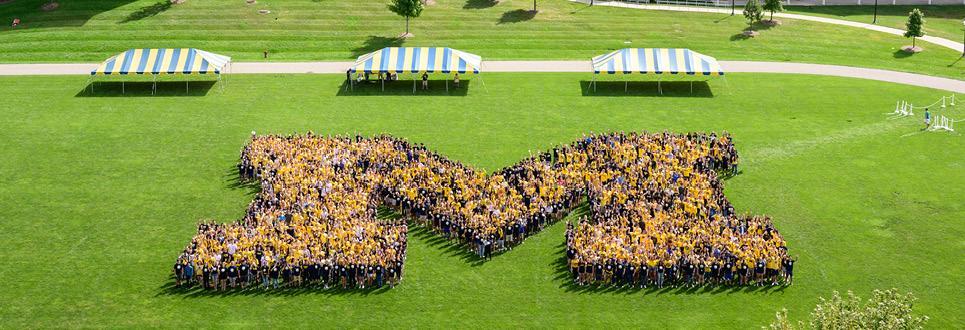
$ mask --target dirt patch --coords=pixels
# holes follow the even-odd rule
[[[246,0],[246,4],[250,5],[255,4],[258,2],[255,0]]]
[[[436,3],[436,1],[434,0],[423,0],[423,4],[427,6],[435,5]]]
[[[175,5],[180,4],[182,4],[186,2],[188,0],[170,0],[170,3]]]
[[[47,12],[52,11],[58,9],[60,5],[59,4],[58,2],[46,2],[48,3],[44,3],[41,7],[41,10]]]
[[[742,35],[747,38],[751,38],[759,36],[760,34],[759,32],[751,30],[747,30],[747,31],[742,32]]]
[[[761,21],[762,24],[766,26],[773,27],[782,25],[782,21],[780,20],[774,19],[772,20],[765,20]]]

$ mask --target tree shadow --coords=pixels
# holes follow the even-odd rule
[[[498,24],[517,23],[530,20],[536,16],[536,12],[529,10],[519,9],[514,10],[503,13],[498,23]]]
[[[591,81],[584,80],[580,82],[583,97],[584,96],[609,97],[690,97],[707,98],[714,97],[714,94],[708,82],[709,81],[664,81],[659,83],[655,81],[595,81],[596,86],[595,89]],[[663,94],[658,91],[662,88]]]
[[[463,7],[463,9],[483,9],[492,7],[498,4],[500,2],[497,0],[468,0]]]
[[[743,33],[738,33],[731,36],[730,36],[729,40],[732,41],[739,41],[746,40],[751,38],[750,36]]]
[[[17,0],[0,6],[0,28],[0,32],[14,29],[8,24],[15,18],[21,19],[21,25],[15,29],[27,29],[61,27],[76,27],[85,25],[92,17],[131,3],[136,0],[73,1],[65,0],[59,0],[60,7],[56,10],[48,12],[41,10],[41,6],[50,0]]]
[[[218,82],[216,81],[203,81],[177,82],[171,81],[157,82],[156,92],[152,95],[152,91],[153,83],[148,81],[131,81],[127,82],[113,81],[92,81],[74,96],[77,97],[190,97],[196,97],[207,96]]]
[[[352,49],[353,58],[379,50],[388,47],[400,47],[405,41],[405,39],[396,37],[369,36],[367,38],[362,46]]]
[[[353,88],[346,80],[340,87],[337,96],[466,96],[471,84],[471,80],[461,80],[460,87],[456,88],[451,80],[449,83],[448,92],[445,87],[446,81],[440,80],[429,80],[429,89],[423,90],[421,85],[421,81],[417,77],[415,93],[413,90],[413,83],[411,79],[407,80],[403,78],[402,80],[392,81],[386,81],[384,92],[382,89],[382,85],[376,78],[367,82],[356,82]],[[378,75],[372,75],[373,79]]]
[[[899,49],[894,52],[893,53],[893,58],[900,59],[907,58],[912,56],[916,54],[912,52],[908,52],[901,49]]]
[[[136,21],[154,16],[159,14],[171,8],[172,4],[170,0],[164,0],[148,6],[143,7],[136,11],[131,13],[126,17],[119,23],[126,23]]]

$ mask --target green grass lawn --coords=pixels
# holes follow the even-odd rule
[[[383,95],[370,85],[350,94],[341,89],[341,75],[234,75],[225,92],[197,82],[188,96],[180,83],[163,84],[160,96],[150,97],[147,85],[127,84],[127,95],[117,93],[118,86],[99,85],[95,96],[84,95],[85,77],[2,77],[0,85],[5,104],[0,113],[0,229],[0,302],[0,324],[9,327],[292,327],[509,328],[514,327],[573,328],[753,328],[768,323],[782,306],[799,319],[832,290],[850,290],[867,297],[873,289],[895,287],[920,296],[916,310],[931,317],[930,328],[954,328],[962,325],[965,242],[961,134],[920,132],[920,118],[885,119],[899,98],[924,105],[945,92],[872,81],[801,75],[729,75],[726,83],[699,84],[691,96],[687,84],[667,84],[668,96],[655,97],[653,84],[631,84],[627,95],[619,82],[594,94],[585,92],[582,74],[489,74],[469,82],[469,91],[443,92],[441,82],[434,82],[433,95],[412,95],[409,84],[400,82]],[[250,132],[303,132],[310,129],[322,134],[389,133],[420,142],[455,159],[490,171],[514,163],[529,153],[578,138],[582,133],[626,130],[731,131],[743,160],[743,173],[725,182],[728,196],[740,211],[770,215],[799,260],[795,285],[785,288],[713,289],[648,291],[586,290],[572,286],[561,270],[564,225],[559,223],[490,262],[478,263],[417,229],[410,240],[405,282],[395,289],[375,292],[290,291],[213,294],[171,290],[170,265],[194,233],[198,219],[234,220],[240,217],[254,192],[236,184],[234,165]],[[965,119],[965,108],[935,111]]]
[[[965,6],[950,6],[946,5],[940,6],[902,6],[883,5],[878,7],[878,24],[884,26],[905,30],[909,12],[914,8],[918,8],[925,14],[925,34],[931,36],[935,36],[961,42],[963,38],[963,30],[965,26],[961,23],[965,17]],[[801,6],[785,7],[789,12],[809,15],[829,17],[865,23],[872,23],[874,6],[862,5],[864,6]]]
[[[27,28],[20,29],[0,28],[0,62],[98,62],[129,48],[154,47],[195,47],[229,55],[240,61],[262,60],[264,51],[269,49],[273,61],[352,60],[359,55],[387,46],[399,45],[416,46],[443,45],[479,54],[486,59],[586,59],[616,49],[628,47],[667,47],[688,48],[725,60],[787,61],[846,65],[925,73],[961,79],[965,78],[965,61],[959,61],[959,52],[925,43],[926,52],[909,56],[898,49],[911,41],[884,33],[812,22],[787,20],[783,26],[766,30],[758,38],[744,39],[740,34],[747,26],[743,17],[718,14],[633,10],[608,7],[591,7],[562,0],[540,1],[540,12],[534,16],[527,12],[533,2],[526,0],[504,0],[494,4],[486,0],[438,0],[424,11],[422,17],[413,20],[411,28],[415,36],[404,41],[396,39],[404,30],[404,20],[386,9],[387,0],[264,0],[250,6],[239,0],[190,0],[181,5],[166,6],[153,0],[62,1],[62,8],[45,14],[37,9],[44,0],[18,0],[0,7],[0,19],[7,21],[20,16]],[[258,9],[271,9],[270,15],[257,14]]]

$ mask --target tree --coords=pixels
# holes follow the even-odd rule
[[[773,22],[773,16],[775,12],[780,12],[785,11],[782,4],[782,0],[764,0],[763,10],[770,11],[770,18],[769,20]]]
[[[928,318],[927,316],[917,316],[912,314],[913,304],[917,299],[910,293],[900,294],[897,289],[884,290],[875,290],[872,296],[866,303],[849,291],[844,298],[835,290],[830,299],[820,298],[820,302],[811,313],[807,323],[800,321],[794,323],[789,320],[786,308],[776,314],[776,320],[764,329],[785,330],[804,329],[922,329]]]
[[[409,34],[409,19],[413,17],[419,17],[423,9],[423,3],[419,0],[393,0],[389,7],[390,10],[395,13],[406,18],[406,30],[405,35],[408,36]]]
[[[905,37],[911,37],[913,40],[913,49],[915,46],[916,38],[924,36],[923,26],[925,22],[923,13],[919,9],[915,8],[909,14],[908,21],[906,24],[907,31],[904,34]]]
[[[748,0],[745,5],[743,13],[745,17],[749,22],[751,24],[762,21],[763,13],[762,8],[759,0]]]

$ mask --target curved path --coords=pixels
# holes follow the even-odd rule
[[[602,6],[650,10],[711,13],[717,13],[730,15],[732,9],[728,8],[675,6],[671,5],[645,5],[622,2],[601,0],[593,0],[594,6]],[[905,31],[899,29],[870,24],[837,19],[798,14],[782,13],[774,13],[775,17],[803,20],[861,28],[890,34],[894,35],[903,36]],[[931,36],[925,36],[917,39],[948,48],[956,51],[965,53],[965,44],[943,38]],[[578,3],[589,4],[591,0],[569,0]],[[743,8],[738,8],[736,12],[740,13]]]
[[[725,72],[738,73],[781,73],[821,75],[868,79],[931,88],[961,93],[965,93],[965,81],[903,72],[832,65],[778,62],[724,61],[719,61]],[[230,73],[253,74],[290,73],[343,74],[354,62],[238,62],[231,65]],[[483,72],[574,72],[590,73],[590,61],[486,61],[483,65]],[[0,76],[7,75],[88,75],[98,64],[0,64]]]

